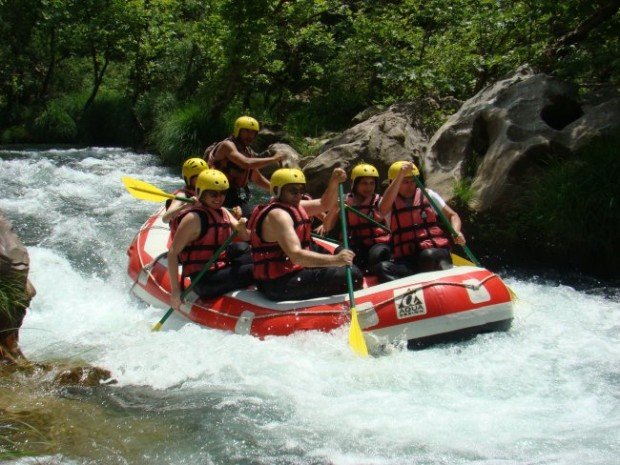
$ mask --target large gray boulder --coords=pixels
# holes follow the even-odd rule
[[[277,154],[282,154],[286,157],[281,161],[280,166],[273,164],[267,166],[260,169],[261,173],[269,179],[274,171],[280,167],[289,168],[298,168],[300,165],[301,155],[292,147],[285,143],[277,142],[272,144],[263,152],[258,156],[262,158],[273,156]]]
[[[577,151],[599,136],[610,135],[620,129],[620,96],[614,90],[605,95],[581,99],[576,88],[564,82],[524,67],[508,78],[489,86],[467,101],[432,137],[423,159],[423,168],[427,184],[448,199],[453,198],[455,183],[461,180],[469,181],[474,195],[468,205],[474,210],[481,211],[492,208],[502,210],[510,207],[510,203],[520,188],[522,179],[541,170],[541,165],[551,158],[574,156]]]
[[[422,132],[412,126],[415,116],[411,106],[403,104],[398,104],[390,107],[387,111],[373,116],[329,140],[320,148],[319,153],[315,158],[304,165],[304,170],[312,194],[317,195],[323,192],[334,168],[340,167],[345,169],[349,172],[355,165],[361,162],[370,163],[377,167],[383,178],[386,174],[389,166],[396,161],[406,159],[419,159],[426,146],[427,140]]]

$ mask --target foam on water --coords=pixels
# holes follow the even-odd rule
[[[519,297],[512,331],[480,336],[471,341],[412,352],[396,348],[389,355],[367,359],[356,358],[348,348],[345,328],[331,334],[313,333],[258,339],[187,325],[177,330],[153,333],[148,330],[164,311],[149,307],[129,294],[125,250],[139,226],[157,206],[136,200],[126,193],[120,182],[121,174],[139,178],[165,189],[178,184],[174,176],[155,165],[152,157],[130,154],[119,149],[91,149],[85,150],[5,153],[1,166],[0,208],[7,212],[30,247],[32,279],[39,291],[24,322],[20,341],[27,356],[39,360],[62,358],[81,359],[109,369],[120,383],[104,394],[125,408],[158,412],[166,421],[186,425],[177,443],[161,446],[156,454],[126,459],[133,463],[204,463],[466,464],[618,464],[620,353],[620,303],[602,297],[589,295],[566,286],[507,279]]]

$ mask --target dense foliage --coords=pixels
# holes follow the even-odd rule
[[[475,214],[468,219],[466,228],[469,234],[474,237],[477,247],[494,255],[485,257],[485,263],[504,260],[525,265],[552,263],[564,268],[584,271],[606,278],[620,278],[616,260],[620,253],[620,244],[617,239],[620,222],[620,209],[617,204],[620,199],[620,164],[618,154],[620,139],[620,133],[614,137],[599,138],[569,159],[548,159],[545,168],[523,182],[522,187],[511,203],[512,209]],[[458,210],[465,213],[465,205],[459,205]]]
[[[0,141],[150,146],[171,163],[191,153],[198,153],[211,141],[226,134],[233,118],[246,111],[263,121],[284,125],[293,135],[312,135],[346,126],[352,115],[370,105],[401,100],[424,100],[433,102],[424,118],[432,128],[442,120],[445,99],[466,99],[487,84],[526,62],[579,84],[618,83],[620,78],[618,1],[567,0],[562,2],[522,0],[404,0],[378,2],[373,0],[251,0],[0,0]]]

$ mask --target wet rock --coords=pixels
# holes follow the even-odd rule
[[[112,377],[110,371],[98,367],[86,366],[78,366],[64,369],[54,376],[53,384],[64,385],[76,385],[90,387],[97,386],[103,384],[115,384],[116,382]]]
[[[523,179],[542,170],[549,159],[571,157],[580,149],[598,137],[612,134],[620,128],[620,95],[612,89],[582,98],[574,86],[544,74],[538,74],[524,66],[513,75],[489,86],[467,101],[432,137],[425,155],[423,167],[428,185],[437,191],[448,200],[454,196],[455,183],[464,179],[471,187],[473,196],[468,206],[477,212],[492,209],[503,210],[517,194]]]
[[[375,115],[327,141],[321,148],[318,155],[304,166],[304,171],[311,187],[312,194],[317,195],[323,192],[334,168],[341,167],[350,170],[358,163],[365,162],[375,165],[381,173],[387,173],[387,169],[393,162],[404,159],[419,159],[426,146],[426,138],[421,130],[412,126],[415,122],[415,111],[411,105],[398,104],[392,106],[386,111]]]
[[[20,241],[11,224],[0,211],[0,362],[7,363],[15,363],[24,357],[18,345],[19,333],[28,305],[36,293],[34,286],[28,281],[29,263],[29,256],[25,246]]]
[[[284,154],[285,158],[282,160],[281,167],[290,168],[300,167],[301,156],[294,148],[287,144],[279,142],[270,145],[267,150],[259,155],[261,158],[273,156],[277,154]],[[261,173],[269,179],[272,173],[279,168],[276,164],[274,164],[261,168]]]

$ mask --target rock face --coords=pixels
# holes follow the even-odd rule
[[[279,142],[272,144],[263,152],[258,155],[262,158],[273,156],[278,153],[286,155],[282,162],[282,167],[289,168],[295,168],[300,166],[300,162],[301,156],[294,148],[287,144]],[[279,168],[277,165],[273,164],[262,168],[260,170],[263,175],[269,179],[272,173]]]
[[[21,325],[30,301],[36,292],[34,288],[28,280],[29,262],[28,252],[15,233],[10,222],[0,213],[0,288],[3,298],[0,302],[0,361],[12,363],[23,357],[18,345],[19,328]]]
[[[482,211],[492,208],[505,209],[519,188],[521,180],[551,158],[570,156],[597,137],[612,134],[620,128],[620,97],[615,91],[603,97],[579,98],[577,89],[568,84],[543,74],[535,74],[528,68],[521,68],[515,75],[491,85],[466,102],[437,132],[431,139],[423,163],[427,184],[448,199],[453,198],[455,182],[464,179],[471,182],[473,197],[469,204],[473,210]]]
[[[421,131],[412,127],[413,116],[411,107],[402,104],[390,107],[387,111],[371,117],[331,139],[321,147],[320,152],[315,158],[304,166],[304,171],[313,195],[319,195],[325,188],[333,169],[337,167],[345,168],[349,172],[357,163],[364,162],[373,164],[384,177],[388,168],[393,162],[404,159],[417,160],[425,149],[427,141]]]

